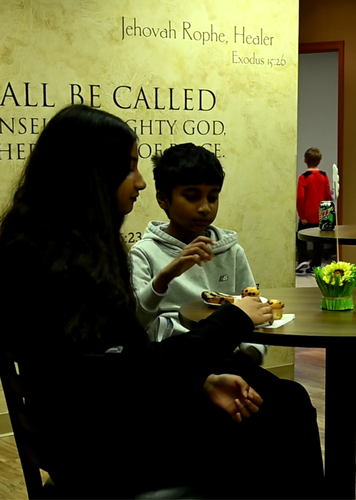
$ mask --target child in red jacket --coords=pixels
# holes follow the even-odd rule
[[[320,150],[316,148],[310,148],[305,152],[304,161],[309,169],[299,176],[297,191],[297,209],[299,217],[298,231],[309,228],[318,227],[319,223],[319,205],[321,201],[328,201],[332,200],[330,189],[329,180],[326,173],[318,168],[322,157]],[[312,259],[310,263],[307,258],[307,242],[299,239],[297,234],[297,253],[298,263],[296,269],[296,274],[300,275],[313,274],[312,268],[321,265],[323,250],[323,243],[314,243],[313,248]]]

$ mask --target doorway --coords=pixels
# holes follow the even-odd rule
[[[338,166],[340,177],[342,176],[343,128],[343,77],[344,71],[343,64],[344,42],[324,42],[320,43],[300,44],[299,51],[298,111],[297,176],[301,175],[307,168],[304,162],[304,152],[310,147],[316,147],[321,150],[323,157],[320,168],[326,172],[329,178],[332,190],[332,167],[334,163]],[[324,249],[324,258],[323,263],[325,264],[336,258],[335,245],[327,245]],[[338,223],[341,224],[342,216],[339,208],[338,215]],[[312,249],[312,244],[308,242],[308,254]],[[336,207],[342,207],[341,200]],[[298,225],[298,216],[296,216],[296,228]]]
[[[344,41],[335,42],[303,43],[299,45],[298,129],[298,166],[297,171],[298,175],[304,171],[303,154],[306,149],[313,146],[318,147],[323,153],[322,169],[326,171],[332,183],[332,166],[335,162],[338,167],[340,178],[342,177],[343,167],[343,135],[344,83]],[[338,204],[338,223],[342,225],[342,190],[340,196]]]

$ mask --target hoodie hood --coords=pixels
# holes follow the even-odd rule
[[[147,240],[157,241],[166,247],[166,251],[173,257],[177,256],[186,246],[187,244],[169,235],[165,232],[168,226],[168,222],[152,221],[148,225],[142,239]],[[210,238],[217,243],[212,248],[212,252],[217,255],[228,250],[237,243],[237,233],[233,231],[221,229],[213,225],[209,225],[206,230],[201,234]]]

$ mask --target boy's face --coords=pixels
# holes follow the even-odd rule
[[[200,184],[198,185],[178,185],[173,188],[171,201],[161,192],[157,192],[157,199],[160,206],[169,213],[170,221],[167,233],[182,241],[190,242],[196,237],[200,235],[215,219],[217,214],[219,201],[220,185],[214,185]]]

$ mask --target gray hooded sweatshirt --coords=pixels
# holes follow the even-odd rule
[[[182,252],[186,244],[164,232],[168,226],[167,222],[153,221],[148,224],[142,239],[131,248],[129,255],[131,260],[133,285],[137,298],[139,320],[148,333],[151,340],[156,341],[188,331],[179,321],[179,309],[185,303],[201,297],[202,291],[207,290],[228,293],[238,293],[248,286],[255,286],[255,281],[243,248],[237,242],[237,234],[233,231],[221,229],[212,225],[205,230],[204,234],[217,243],[211,248],[215,258],[201,266],[195,265],[178,277],[171,281],[166,292],[162,294],[156,292],[151,284],[160,271]],[[262,361],[267,351],[267,346],[258,344],[244,343],[239,346],[243,351],[249,346],[253,346],[260,352]]]

